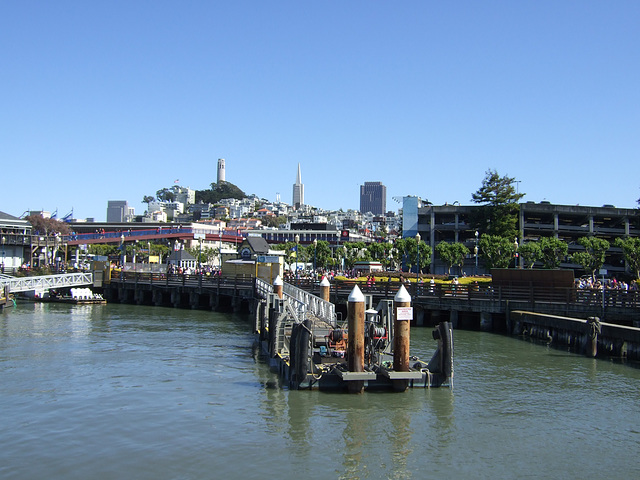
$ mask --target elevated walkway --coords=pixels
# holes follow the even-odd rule
[[[83,272],[81,273],[75,273],[52,275],[25,277],[14,277],[3,275],[0,279],[0,289],[4,289],[4,287],[8,287],[9,293],[15,293],[33,291],[38,292],[42,292],[50,289],[81,286],[93,285],[93,274],[89,272]]]

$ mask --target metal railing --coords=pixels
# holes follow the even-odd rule
[[[467,284],[439,283],[431,284],[410,282],[405,287],[414,300],[434,298],[473,301],[478,301],[482,300],[500,302],[504,300],[517,300],[533,302],[562,303],[584,305],[600,305],[622,307],[640,307],[640,291],[634,290],[610,289],[583,289],[571,287],[509,286],[495,286],[490,283]],[[339,297],[347,297],[356,284],[363,294],[392,298],[400,288],[400,282],[377,282],[373,284],[354,280],[334,280],[331,284],[331,292]],[[305,279],[301,279],[295,282],[297,287],[306,291],[313,292],[319,289],[317,282]]]
[[[337,320],[335,310],[335,305],[320,298],[307,291],[285,282],[283,286],[283,293],[291,297],[296,299],[307,306],[308,311],[319,318],[328,322],[333,326],[337,326]]]
[[[81,286],[93,284],[93,273],[82,272],[84,273],[74,273],[54,275],[23,277],[6,277],[0,278],[0,289],[7,285],[11,293],[15,293],[29,291],[40,291],[57,288]]]

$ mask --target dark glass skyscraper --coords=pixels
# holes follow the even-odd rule
[[[383,215],[386,211],[386,187],[380,182],[365,182],[365,184],[360,186],[360,212],[363,213],[371,212],[375,215]]]

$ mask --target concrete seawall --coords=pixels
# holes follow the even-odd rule
[[[606,356],[622,358],[633,360],[640,360],[640,328],[618,325],[602,322],[596,317],[591,317],[587,320],[517,310],[510,313],[507,325],[509,332],[514,335],[523,335],[545,341],[559,347],[565,346],[592,357],[602,357]]]

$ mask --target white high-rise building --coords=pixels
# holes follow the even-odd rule
[[[226,181],[225,176],[225,159],[220,158],[219,160],[218,158],[217,175],[217,183],[219,184]]]
[[[300,164],[298,164],[298,168],[297,173],[296,182],[293,186],[293,199],[292,206],[297,209],[304,204],[304,186],[301,181],[301,173]]]

